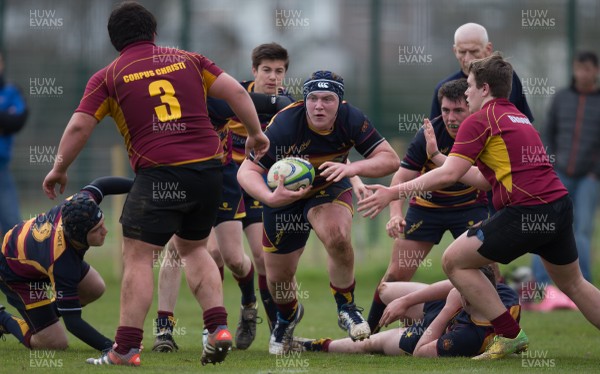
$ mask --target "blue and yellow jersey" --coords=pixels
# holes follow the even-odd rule
[[[307,120],[305,106],[303,101],[298,101],[276,114],[265,132],[270,141],[270,148],[259,162],[260,166],[267,170],[278,160],[288,157],[298,157],[303,158],[310,162],[315,169],[315,178],[311,194],[323,189],[333,182],[328,182],[320,175],[319,166],[328,161],[344,163],[347,159],[350,151],[354,147],[363,157],[367,158],[377,146],[385,140],[377,131],[362,112],[344,101],[341,104],[332,130],[326,132],[317,130],[310,127]],[[350,184],[345,177],[345,183]]]
[[[430,208],[460,208],[487,204],[487,200],[485,192],[473,187],[460,183],[457,183],[444,189],[433,191],[429,194],[413,197],[410,202],[410,206],[416,206]],[[437,167],[429,158],[426,152],[426,142],[423,128],[421,128],[414,137],[409,146],[406,154],[401,163],[401,167],[411,170],[418,171],[423,174]],[[432,124],[440,152],[445,155],[449,154],[454,144],[454,140],[447,131],[441,116],[433,119]]]
[[[225,150],[224,163],[225,164],[232,160],[240,165],[245,158],[245,145],[248,134],[246,129],[237,116],[235,116],[228,104],[223,100],[208,97],[208,109],[210,118],[220,137]],[[258,113],[259,121],[263,132],[275,114]],[[255,81],[244,81],[239,83],[249,92],[254,92],[255,85]],[[281,95],[288,97],[292,102],[296,100],[286,92],[283,87]]]
[[[438,356],[458,356],[471,357],[483,353],[495,335],[493,326],[487,321],[484,322],[475,320],[464,310],[460,309],[454,317],[449,321],[445,332],[437,341],[437,348]],[[521,310],[517,293],[511,288],[504,284],[499,283],[496,288],[501,300],[513,318],[518,322],[520,319],[520,312]]]
[[[84,265],[83,257],[87,249],[76,249],[66,240],[63,230],[60,204],[54,207],[47,212],[22,222],[11,229],[4,237],[1,252],[6,261],[2,261],[9,269],[0,266],[0,277],[6,282],[28,282],[35,287],[36,281],[50,281],[53,286],[53,293],[56,297],[59,309],[80,308],[78,293],[78,285],[81,279],[82,269]],[[28,305],[28,308],[33,308],[41,305]],[[48,303],[53,300],[46,300],[41,303]],[[72,196],[65,200],[69,200]]]

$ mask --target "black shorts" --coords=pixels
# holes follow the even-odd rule
[[[424,315],[422,320],[417,321],[406,329],[400,338],[399,344],[399,348],[406,353],[412,355],[420,338],[429,326],[438,315],[445,305],[446,300],[438,300],[424,303],[423,309]]]
[[[578,255],[573,232],[573,207],[571,198],[567,195],[548,204],[529,206],[508,206],[500,210],[480,225],[468,230],[467,236],[477,236],[483,243],[478,250],[480,254],[489,259],[503,264],[507,264],[526,253],[538,254],[547,261],[556,265],[570,264],[577,259]]]
[[[120,221],[123,226],[123,236],[159,246],[164,246],[174,233],[185,240],[201,240],[208,236],[216,218],[219,204],[222,199],[222,186],[223,180],[221,160],[211,160],[205,162],[175,166],[166,166],[142,169],[138,171],[133,185],[125,203]]]
[[[428,208],[411,205],[407,210],[406,219],[406,227],[404,233],[404,238],[409,240],[434,243],[439,244],[446,230],[450,231],[454,238],[456,238],[466,231],[471,226],[488,218],[489,216],[487,206],[483,205],[479,205],[460,209],[454,208],[450,209],[440,208]]]
[[[11,271],[4,256],[0,255],[0,290],[6,295],[8,303],[16,308],[29,327],[32,334],[34,334],[57,322],[59,318],[57,314],[54,299],[51,294],[52,286],[51,282],[48,278],[36,280],[27,279],[19,276]],[[90,265],[83,260],[81,270],[80,281],[86,276],[90,269]]]

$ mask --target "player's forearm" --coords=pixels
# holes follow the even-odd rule
[[[481,190],[487,191],[491,189],[491,186],[487,180],[483,176],[477,167],[474,166],[469,169],[469,171],[459,179],[461,183],[475,187]],[[439,153],[429,159],[437,166],[442,166],[447,158],[447,156],[441,153]]]
[[[422,175],[415,179],[408,181],[397,186],[392,187],[392,190],[400,197],[412,196],[420,192],[439,190],[452,185],[459,179],[454,177],[443,168],[437,168]]]
[[[404,297],[410,305],[415,305],[430,301],[445,299],[449,293],[454,287],[449,280],[444,280],[432,284],[427,287],[420,289],[405,296]]]
[[[264,181],[261,173],[257,170],[258,166],[249,160],[245,160],[240,166],[237,177],[240,186],[249,194],[256,199],[266,204],[271,194],[271,191]]]
[[[390,184],[390,186],[396,186],[400,184],[413,179],[418,176],[419,172],[400,167],[394,175]],[[390,217],[399,215],[403,215],[405,199],[401,197],[400,199],[392,201],[389,206],[390,210]]]
[[[53,168],[58,171],[62,172],[66,172],[68,168],[76,158],[87,142],[97,123],[96,119],[90,115],[78,112],[73,114],[64,132],[59,145],[56,159]]]
[[[81,312],[74,312],[64,313],[62,314],[66,329],[82,341],[92,347],[100,351],[104,350],[111,347],[113,343],[112,340],[104,336],[93,327],[81,318]]]
[[[460,295],[457,289],[452,289],[449,293],[446,299],[446,303],[440,312],[425,331],[416,346],[413,355],[417,357],[437,357],[437,344],[438,340],[444,333],[449,322],[456,313],[461,307]]]
[[[244,89],[236,94],[237,97],[232,100],[226,100],[247,131],[249,136],[254,136],[262,131],[256,110],[248,94]]]

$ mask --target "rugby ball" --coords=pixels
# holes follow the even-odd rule
[[[315,171],[311,163],[304,159],[296,157],[289,157],[277,161],[269,170],[267,177],[267,183],[269,187],[273,189],[277,188],[281,176],[285,178],[284,186],[289,190],[297,190],[301,188],[309,186],[313,183],[315,176]]]

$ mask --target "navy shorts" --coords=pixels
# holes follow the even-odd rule
[[[249,195],[246,191],[242,190],[246,216],[242,219],[243,227],[244,229],[248,226],[252,224],[262,222],[263,218],[263,203]]]
[[[263,222],[264,226],[263,237],[263,251],[281,254],[285,254],[293,252],[305,246],[312,228],[307,218],[308,213],[310,209],[316,206],[327,203],[336,203],[345,206],[353,215],[352,196],[352,190],[348,181],[343,180],[317,192],[314,196],[297,201],[289,205],[279,208],[271,208],[265,205],[263,211]]]
[[[478,226],[469,229],[467,236],[476,236],[483,242],[477,251],[483,256],[498,263],[507,264],[526,253],[532,253],[537,254],[549,262],[556,265],[563,265],[570,264],[578,258],[578,254],[573,233],[573,207],[571,198],[567,195],[557,200],[548,204],[528,206],[508,206],[498,211],[491,217]]]
[[[221,202],[219,206],[215,226],[222,222],[234,220],[240,220],[246,216],[245,207],[242,190],[237,180],[237,173],[239,168],[235,162],[231,161],[223,167],[223,194]]]
[[[199,240],[207,238],[215,222],[219,205],[222,199],[222,186],[223,178],[221,160],[212,160],[204,162],[174,166],[163,166],[138,170],[132,187],[127,197],[123,210],[120,221],[123,226],[123,236],[159,246],[164,246],[174,234],[186,240]]]
[[[399,348],[408,354],[412,355],[417,344],[424,332],[438,315],[445,305],[446,300],[438,300],[424,303],[423,309],[424,315],[422,320],[416,322],[405,330],[401,336],[399,343]]]
[[[406,225],[404,232],[404,238],[409,240],[434,243],[439,244],[446,230],[450,231],[454,238],[456,238],[466,231],[471,226],[488,218],[489,216],[487,206],[483,205],[479,205],[460,209],[456,208],[448,209],[441,208],[437,209],[433,208],[427,208],[411,205],[408,209],[405,219]]]
[[[8,303],[16,308],[29,327],[32,335],[57,322],[58,318],[52,293],[52,284],[49,278],[32,280],[21,277],[11,271],[4,256],[0,254],[0,290],[6,295]],[[81,270],[80,281],[86,276],[90,269],[90,265],[83,260]]]

